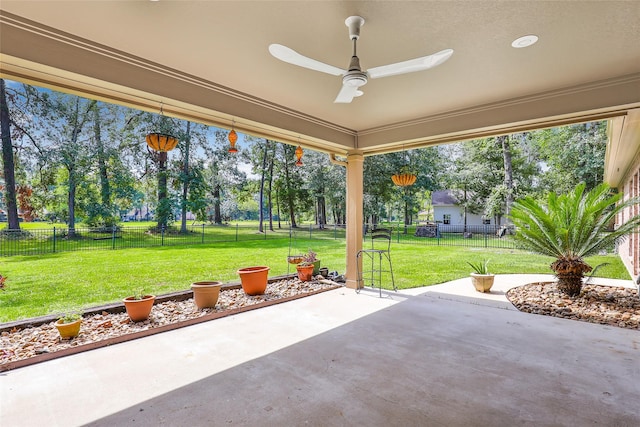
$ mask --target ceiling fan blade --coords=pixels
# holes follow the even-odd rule
[[[373,68],[366,70],[370,78],[378,78],[402,74],[420,71],[429,69],[441,64],[451,57],[453,53],[453,49],[446,49],[431,55],[410,60]]]
[[[269,47],[269,52],[276,58],[282,61],[295,65],[313,70],[318,71],[337,76],[344,75],[347,71],[304,56],[285,46],[278,44],[271,44]]]
[[[354,97],[359,96],[363,93],[359,90],[358,86],[347,85],[343,84],[341,89],[339,93],[333,103],[351,103]]]

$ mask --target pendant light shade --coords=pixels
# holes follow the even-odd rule
[[[238,137],[236,132],[233,128],[229,133],[228,136],[228,140],[230,144],[230,146],[228,150],[229,153],[237,153],[238,151],[235,145],[237,141]]]
[[[176,147],[178,143],[178,139],[170,135],[159,133],[151,133],[146,136],[146,141],[149,147],[156,151],[161,152],[167,152],[172,150]]]
[[[301,159],[303,155],[303,148],[302,150],[301,146],[298,146],[295,151],[295,153],[297,160],[295,164],[297,166],[303,166]]]

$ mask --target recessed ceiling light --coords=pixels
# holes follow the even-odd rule
[[[515,48],[522,48],[530,46],[534,44],[538,41],[538,37],[535,35],[527,35],[517,39],[512,42],[511,46]]]

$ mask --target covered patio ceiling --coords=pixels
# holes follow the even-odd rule
[[[546,2],[460,1],[432,2],[366,1],[227,1],[123,1],[119,2],[27,1],[3,0],[0,6],[0,70],[3,77],[142,109],[170,115],[229,129],[234,121],[237,130],[340,155],[357,152],[364,155],[589,120],[623,117],[640,105],[640,3],[623,1],[591,2]],[[424,56],[449,48],[455,50],[450,60],[431,70],[373,80],[363,87],[364,95],[347,104],[333,103],[341,85],[340,78],[281,62],[268,53],[270,43],[283,44],[306,56],[345,69],[352,53],[345,20],[349,15],[361,15],[365,20],[357,50],[364,69]],[[517,49],[510,46],[514,39],[533,33],[540,38],[533,46]]]

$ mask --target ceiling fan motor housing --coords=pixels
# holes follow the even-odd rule
[[[343,80],[343,85],[353,86],[357,87],[361,87],[367,83],[367,74],[363,72],[359,71],[350,71],[344,75]]]

